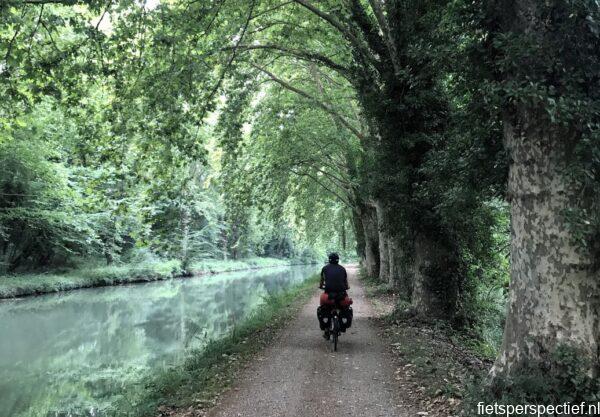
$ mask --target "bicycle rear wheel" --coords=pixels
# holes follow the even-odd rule
[[[333,319],[333,323],[332,338],[332,347],[334,352],[337,352],[338,339],[339,333],[339,319],[336,315]]]

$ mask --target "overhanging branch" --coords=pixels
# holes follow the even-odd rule
[[[274,44],[259,44],[257,45],[240,45],[238,49],[247,51],[252,50],[276,50],[290,55],[295,57],[324,65],[340,73],[344,76],[348,76],[350,72],[350,69],[342,65],[337,63],[328,57],[324,55],[308,51],[290,48]],[[229,47],[225,49],[231,48]]]
[[[256,4],[256,0],[253,0],[250,5],[247,18],[242,28],[242,31],[233,47],[231,48],[232,52],[219,76],[218,80],[213,86],[208,95],[206,102],[210,104],[221,86],[225,78],[237,55],[238,49],[243,41],[253,15],[254,9]],[[208,111],[208,105],[203,108],[203,109],[199,118],[200,122],[197,131],[198,132],[201,124]]]
[[[337,192],[330,187],[326,185],[316,177],[306,172],[297,172],[291,167],[290,172],[298,176],[303,177],[308,177],[318,185],[330,193],[346,206],[352,209],[353,207],[348,199],[345,198]]]
[[[398,53],[387,18],[384,12],[381,0],[369,0],[369,3],[377,21],[383,35],[384,41],[389,51],[390,57],[396,74],[399,74],[401,67]]]
[[[313,102],[322,109],[335,117],[338,121],[358,138],[363,141],[365,140],[364,135],[353,126],[341,115],[337,112],[329,105],[317,99],[308,93],[300,89],[281,79],[266,69],[252,63],[250,65],[267,75],[272,80],[287,89]]]
[[[70,5],[80,4],[84,4],[85,2],[81,0],[14,0],[7,3],[13,5],[25,4],[34,5],[55,4]]]
[[[302,6],[328,23],[340,32],[360,53],[372,63],[376,63],[377,59],[373,55],[373,53],[369,50],[367,45],[356,36],[352,31],[333,16],[321,10],[310,2],[306,0],[293,0],[298,4]]]

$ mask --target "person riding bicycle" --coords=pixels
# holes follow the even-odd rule
[[[347,292],[350,288],[348,282],[347,272],[343,266],[339,265],[339,256],[336,252],[328,255],[329,263],[322,268],[320,284],[319,288],[324,289],[324,293],[321,299],[321,306],[318,307],[317,314],[321,330],[324,330],[324,338],[329,340],[329,332],[327,322],[329,314],[329,304],[342,303],[347,300],[351,303],[351,299],[348,298]],[[342,331],[351,326],[352,316],[352,311],[348,304],[344,310],[344,327]]]
[[[341,294],[346,292],[349,288],[346,269],[343,266],[339,265],[339,255],[335,252],[328,255],[329,263],[322,268],[321,275],[320,288],[324,289],[326,293],[330,293]]]

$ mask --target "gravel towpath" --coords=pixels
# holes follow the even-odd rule
[[[234,387],[222,396],[219,404],[208,415],[212,417],[320,417],[325,415],[346,416],[407,416],[412,415],[400,405],[402,401],[396,397],[394,366],[383,340],[379,337],[377,328],[370,320],[374,313],[366,298],[361,284],[357,279],[357,270],[351,266],[348,270],[351,296],[354,300],[354,320],[352,328],[340,337],[338,352],[332,352],[330,344],[322,337],[316,317],[316,309],[318,305],[318,292],[281,333],[276,342],[262,353],[252,365],[242,372]]]

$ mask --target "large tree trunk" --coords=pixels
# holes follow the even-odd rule
[[[346,251],[347,241],[346,231],[346,227],[345,222],[346,224],[346,219],[344,215],[342,215],[341,218],[341,245],[344,252]]]
[[[414,241],[413,280],[411,305],[413,310],[417,315],[448,320],[453,318],[456,312],[460,287],[459,283],[461,278],[457,253],[446,245],[442,236],[427,236],[422,233],[418,233]]]
[[[564,176],[568,155],[567,143],[574,140],[573,135],[542,124],[540,116],[522,111],[518,123],[505,122],[505,143],[511,159],[508,186],[509,197],[511,204],[511,277],[509,307],[501,352],[492,370],[492,375],[512,372],[518,364],[545,359],[546,353],[551,352],[560,344],[575,347],[591,360],[591,373],[597,373],[600,353],[600,281],[598,272],[593,269],[594,259],[575,244],[563,214],[575,206],[578,198],[577,187]]]
[[[387,230],[388,226],[385,214],[386,214],[384,206],[380,201],[375,201],[374,207],[376,212],[378,233],[379,249],[379,272],[378,277],[380,282],[386,283],[390,281],[390,257],[389,259],[390,251],[390,242]]]
[[[180,256],[181,260],[181,267],[183,271],[187,272],[190,262],[189,246],[190,234],[190,215],[191,217],[190,210],[186,203],[184,203],[181,209],[180,217],[181,237],[181,252]]]
[[[388,253],[387,260],[388,258],[388,285],[393,288],[397,286],[398,282],[396,281],[400,278],[399,269],[398,259],[397,253],[399,249],[397,243],[391,235],[388,240],[388,244],[386,245]]]
[[[388,247],[389,249],[389,283],[391,287],[398,291],[401,298],[405,300],[410,300],[412,296],[413,286],[413,281],[412,260],[407,257],[403,248],[405,245],[397,238],[392,236],[389,241]]]
[[[365,241],[365,252],[364,265],[368,276],[373,277],[379,277],[379,236],[377,224],[377,217],[375,209],[372,207],[364,204],[361,208],[361,222],[363,226],[363,230]]]
[[[356,252],[359,258],[364,262],[366,258],[366,251],[365,247],[366,247],[364,230],[360,214],[358,210],[353,210],[353,217],[352,217],[354,233],[356,241]]]

